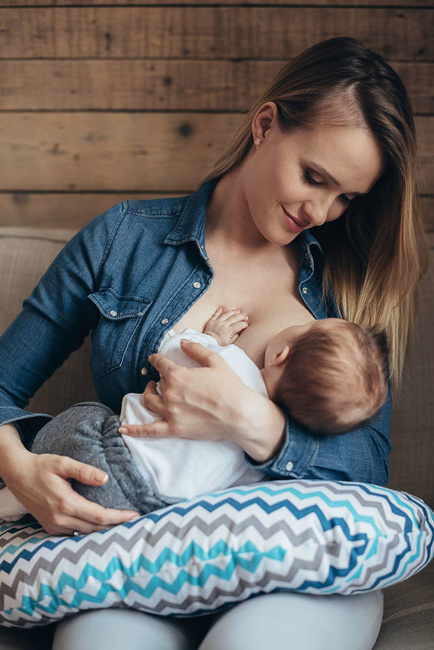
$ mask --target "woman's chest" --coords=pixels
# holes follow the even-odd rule
[[[283,329],[292,325],[304,323],[314,318],[301,299],[298,292],[297,265],[289,265],[286,261],[281,264],[261,265],[250,268],[247,264],[232,263],[213,266],[214,277],[208,289],[181,318],[173,327],[176,333],[182,332],[185,328],[192,328],[201,331],[218,306],[225,310],[238,309],[247,314],[249,326],[240,336],[236,343],[258,366],[262,368],[265,349],[269,340]]]

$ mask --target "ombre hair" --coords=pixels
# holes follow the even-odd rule
[[[374,53],[354,38],[340,37],[318,43],[292,60],[279,71],[242,121],[227,150],[216,162],[213,170],[201,183],[217,178],[241,164],[253,144],[252,121],[260,107],[266,102],[274,102],[278,110],[278,124],[283,134],[298,129],[308,129],[318,122],[362,127],[370,131],[380,146],[385,162],[384,172],[369,194],[355,198],[340,219],[312,229],[324,251],[323,293],[331,291],[335,297],[341,317],[362,326],[385,332],[388,339],[390,375],[394,389],[399,387],[403,369],[405,352],[412,335],[417,303],[417,286],[427,267],[427,247],[419,209],[416,182],[417,167],[415,126],[409,99],[402,81],[381,55]]]

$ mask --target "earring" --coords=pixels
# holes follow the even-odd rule
[[[261,138],[256,138],[254,141],[255,144],[259,146],[260,145],[262,141]]]

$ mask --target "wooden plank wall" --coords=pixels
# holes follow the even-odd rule
[[[152,0],[0,0],[0,225],[72,228],[77,229],[115,203],[126,198],[150,198],[191,193],[223,151],[244,114],[277,70],[295,55],[315,43],[334,36],[351,35],[382,54],[404,79],[413,104],[421,147],[421,195],[427,229],[434,231],[434,17],[431,0],[292,0],[213,1]]]

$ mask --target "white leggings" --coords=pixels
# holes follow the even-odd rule
[[[54,637],[53,650],[195,650],[262,650],[272,648],[276,650],[372,650],[380,629],[383,610],[383,594],[379,591],[366,594],[353,596],[315,596],[292,593],[277,593],[260,596],[241,603],[219,614],[185,619],[164,618],[126,609],[115,609],[86,612],[70,617],[58,624]]]

